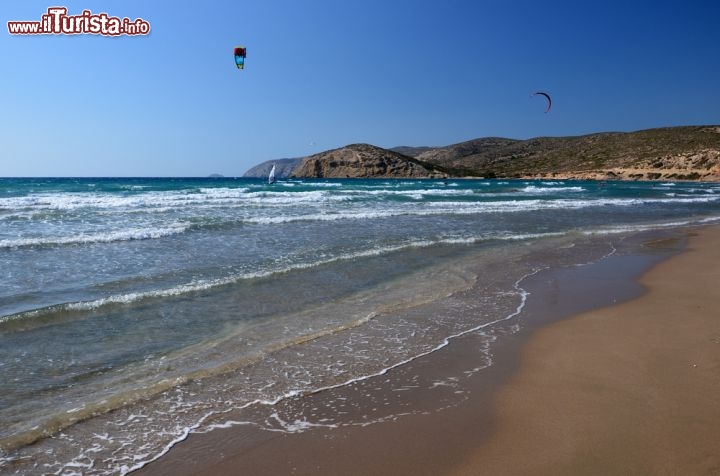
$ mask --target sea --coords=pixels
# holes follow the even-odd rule
[[[0,183],[0,474],[127,474],[161,457],[189,435],[243,423],[286,433],[337,424],[331,411],[317,422],[281,417],[272,409],[289,400],[371,379],[450,346],[457,337],[472,334],[488,337],[474,373],[492,365],[493,329],[502,326],[511,332],[521,326],[527,294],[522,282],[542,269],[597,263],[623,251],[623,243],[641,233],[720,223],[720,183],[454,179],[438,180],[287,179],[275,183],[249,178],[1,178]],[[366,414],[361,424],[373,424]],[[250,422],[252,414],[266,415]]]

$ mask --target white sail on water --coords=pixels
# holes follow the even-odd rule
[[[276,168],[275,164],[273,164],[268,177],[268,182],[269,184],[273,184],[276,181],[275,176],[275,172]]]

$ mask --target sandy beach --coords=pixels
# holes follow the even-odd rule
[[[391,373],[362,383],[302,397],[299,413],[331,405],[339,399],[357,402],[347,421],[357,421],[368,408],[363,402],[385,402],[396,416],[371,425],[350,424],[336,428],[313,428],[300,433],[269,432],[245,425],[192,436],[136,474],[347,474],[356,475],[641,474],[720,474],[720,290],[720,228],[701,228],[674,238],[644,244],[647,253],[612,257],[599,265],[547,271],[527,280],[531,292],[526,311],[533,322],[523,322],[521,331],[500,336],[494,345],[493,365],[453,387],[447,394],[414,391],[400,404],[397,399],[397,379],[421,376],[437,381],[454,368],[464,368],[477,356],[472,336],[455,341],[445,350],[409,363],[400,377]],[[664,249],[665,257],[684,247],[683,251],[661,262],[662,254],[653,254],[653,248]]]
[[[592,312],[545,327],[536,333],[522,351],[520,370],[499,391],[495,399],[497,429],[488,440],[463,461],[452,474],[720,474],[720,288],[720,230],[703,229],[690,239],[687,251],[655,267],[640,280],[648,292],[637,300]]]

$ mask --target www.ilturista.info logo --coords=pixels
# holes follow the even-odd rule
[[[7,21],[8,33],[16,35],[59,34],[71,35],[76,34],[89,34],[113,36],[128,35],[147,35],[150,31],[150,24],[141,18],[132,21],[127,18],[110,17],[106,13],[94,14],[89,10],[85,10],[79,15],[67,15],[67,7],[50,7],[42,16],[40,21]]]

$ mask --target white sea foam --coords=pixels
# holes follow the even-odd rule
[[[166,191],[151,191],[136,194],[82,193],[41,193],[20,197],[0,198],[0,209],[4,210],[4,219],[33,211],[52,210],[73,212],[79,210],[94,210],[96,214],[106,210],[110,213],[123,212],[127,213],[151,211],[160,212],[178,212],[205,207],[242,207],[246,206],[275,207],[297,206],[305,204],[312,205],[362,199],[366,197],[407,197],[418,201],[430,198],[424,205],[432,205],[432,199],[450,198],[454,196],[473,198],[477,193],[471,189],[440,187],[428,187],[412,189],[386,188],[364,188],[360,187],[343,189],[340,183],[328,183],[334,190],[293,191],[289,190],[255,190],[250,187],[230,188],[202,188],[198,190]],[[582,186],[544,186],[528,185],[518,191],[523,194],[538,195],[549,193],[574,193],[586,191]],[[499,191],[495,193],[477,195],[477,199],[463,205],[474,204],[477,208],[499,206],[496,202],[483,202],[488,198],[499,196],[512,197],[514,192]],[[584,206],[611,204],[622,204],[623,199],[613,202],[588,199]],[[715,195],[714,189],[695,189],[691,191],[702,191],[710,195]],[[526,201],[515,201],[531,207],[534,202]],[[644,199],[640,202],[625,202],[630,204],[650,201]],[[484,185],[484,181],[477,184]]]
[[[313,182],[313,186],[331,188],[339,188],[343,187],[343,184],[339,182]]]
[[[424,203],[424,207],[418,207],[405,204],[397,204],[387,208],[370,211],[356,211],[350,210],[334,211],[326,211],[308,214],[285,214],[274,216],[267,215],[244,218],[242,222],[260,224],[273,224],[303,221],[367,220],[400,216],[466,215],[492,213],[503,213],[566,209],[577,209],[602,206],[613,206],[624,207],[656,203],[699,203],[717,201],[717,197],[687,197],[674,199],[669,198],[649,198],[645,199],[635,198],[582,199],[578,200],[569,199],[547,200],[538,199],[478,202],[451,201],[431,202]]]
[[[337,428],[339,424],[326,424],[309,422],[305,419],[297,419],[291,422],[282,419],[276,411],[271,416],[272,419],[276,421],[284,433],[300,433],[313,428]]]
[[[515,241],[557,236],[563,236],[559,231],[548,233],[529,233],[523,234],[501,233],[470,237],[442,237],[430,240],[413,240],[396,245],[378,246],[370,249],[338,254],[329,258],[309,262],[292,264],[278,269],[235,274],[222,278],[195,281],[162,289],[113,295],[93,300],[66,303],[4,316],[0,316],[0,323],[8,321],[41,315],[46,312],[54,312],[60,309],[75,311],[88,311],[111,305],[124,305],[148,299],[178,296],[211,289],[245,280],[260,279],[275,275],[299,270],[308,269],[341,261],[349,261],[361,258],[373,257],[415,248],[424,248],[440,245],[467,245],[490,240],[510,240]]]
[[[33,246],[67,245],[76,244],[107,243],[121,241],[153,239],[179,234],[188,230],[190,226],[186,224],[179,224],[174,226],[162,228],[144,228],[126,229],[118,231],[111,231],[96,233],[88,233],[70,236],[54,236],[32,237],[0,240],[0,249],[5,248],[13,248]]]
[[[714,219],[696,220],[688,220],[667,222],[643,224],[636,224],[620,225],[604,227],[599,227],[582,231],[582,234],[587,235],[604,235],[621,234],[635,232],[672,228],[676,228],[691,225],[698,223],[708,223],[714,221],[720,221],[720,217]]]
[[[579,186],[565,187],[540,187],[531,185],[520,189],[521,192],[526,193],[530,193],[543,194],[547,193],[568,192],[582,192],[586,190],[585,188]]]

